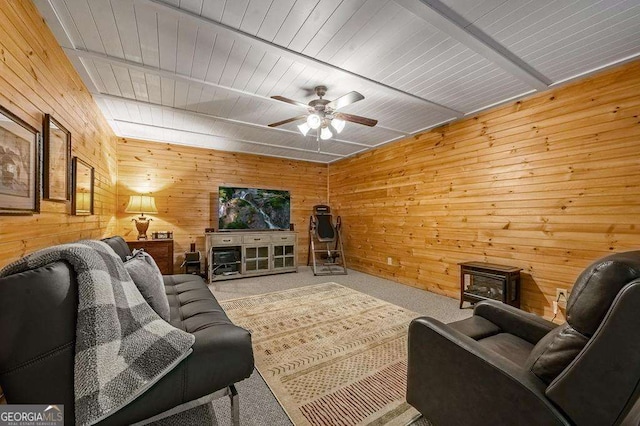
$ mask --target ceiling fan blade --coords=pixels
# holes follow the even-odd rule
[[[355,115],[343,113],[337,113],[333,115],[336,118],[355,123],[365,125],[371,127],[375,126],[379,121],[372,119]]]
[[[276,127],[292,122],[303,119],[306,119],[307,116],[306,115],[302,115],[300,116],[299,116],[291,118],[281,121],[274,123],[269,124],[268,127]]]
[[[271,96],[272,99],[274,99],[287,103],[302,107],[306,109],[309,109],[309,105],[281,96]]]
[[[334,111],[351,104],[364,99],[363,95],[355,91],[352,91],[330,102],[325,107],[330,108]]]

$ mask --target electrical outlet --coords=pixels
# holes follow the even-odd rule
[[[556,302],[558,306],[565,308],[567,304],[568,298],[571,290],[567,289],[557,288],[556,291],[556,295],[555,302]]]
[[[387,260],[387,264],[389,265],[393,265],[393,261],[392,257],[388,257]]]

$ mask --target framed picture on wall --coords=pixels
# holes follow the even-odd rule
[[[48,114],[45,113],[43,131],[43,198],[50,201],[61,202],[68,202],[71,198],[71,133],[67,130],[55,119]]]
[[[40,208],[40,190],[39,167],[41,159],[41,144],[39,131],[0,105],[0,215],[21,215],[37,213]]]
[[[94,215],[94,168],[87,163],[81,160],[77,157],[73,157],[72,164],[72,215]]]

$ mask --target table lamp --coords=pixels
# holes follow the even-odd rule
[[[149,223],[152,219],[144,216],[145,213],[158,213],[155,203],[154,197],[141,195],[131,195],[127,206],[125,210],[126,213],[139,213],[140,217],[131,220],[136,222],[136,227],[138,231],[138,240],[146,240],[147,237],[146,233],[149,227]]]

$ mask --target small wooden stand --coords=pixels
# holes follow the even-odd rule
[[[144,240],[126,241],[131,250],[138,249],[144,249],[154,260],[163,275],[169,275],[173,274],[174,261],[173,257],[174,245],[173,239],[158,239],[154,240]]]
[[[462,308],[463,302],[467,301],[473,304],[479,301],[486,300],[497,300],[515,307],[520,307],[520,274],[521,268],[480,262],[465,262],[460,264],[460,289],[461,293],[460,302],[460,308]]]

